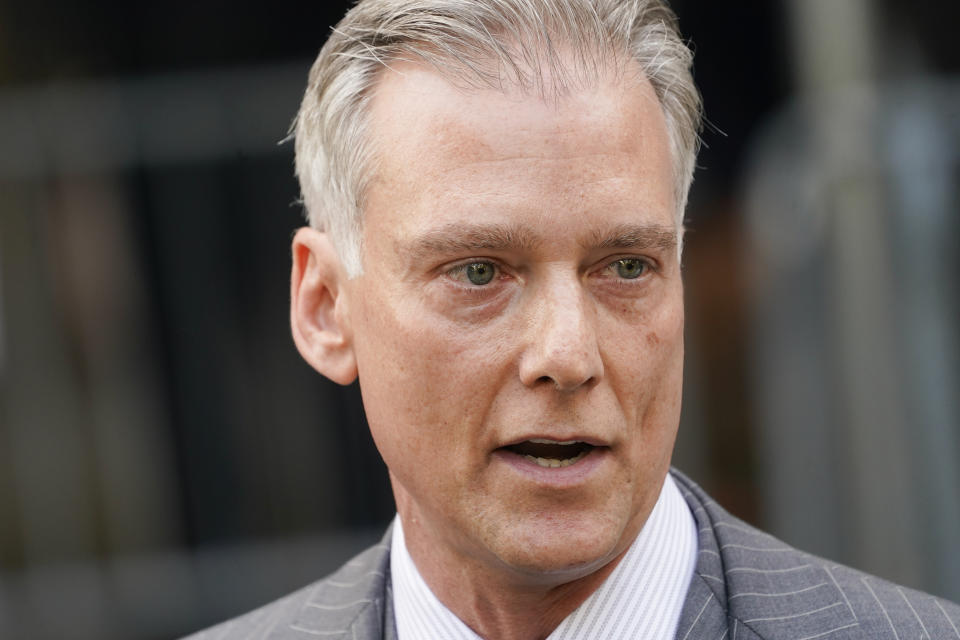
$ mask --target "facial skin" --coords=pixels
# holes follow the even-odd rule
[[[683,352],[683,295],[677,248],[670,154],[663,116],[650,84],[629,74],[597,80],[597,85],[548,102],[516,91],[460,90],[430,69],[401,62],[376,85],[370,134],[379,148],[377,174],[367,194],[363,224],[363,274],[347,280],[323,233],[302,229],[294,240],[293,331],[301,352],[320,372],[344,384],[358,374],[371,432],[388,467],[410,553],[435,595],[485,637],[543,637],[599,585],[639,533],[655,503],[668,468],[679,419]],[[587,454],[566,467],[545,467],[504,447],[535,439],[588,442]]]

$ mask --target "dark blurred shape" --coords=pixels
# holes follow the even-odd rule
[[[344,391],[315,374],[293,350],[288,327],[288,245],[292,230],[300,223],[290,145],[278,145],[297,103],[307,66],[300,65],[7,90],[0,100],[0,136],[14,143],[0,151],[0,271],[3,277],[3,354],[0,372],[4,476],[0,548],[5,567],[19,571],[9,582],[14,620],[42,616],[42,593],[81,590],[87,599],[72,637],[131,637],[131,626],[114,620],[114,599],[127,596],[106,577],[101,562],[138,563],[178,549],[201,549],[233,541],[325,534],[353,528],[382,529],[393,513],[385,472],[366,429],[357,389]],[[332,561],[309,572],[299,563],[277,573],[277,580],[233,581],[234,606],[274,596],[333,566]],[[220,611],[194,607],[178,631],[211,622]],[[183,550],[167,564],[194,581]],[[363,535],[338,555],[341,559],[371,537]],[[30,637],[63,637],[54,625]]]
[[[960,84],[955,79],[884,72],[901,51],[880,45],[879,17],[867,2],[838,3],[800,0],[793,5],[799,96],[771,121],[756,145],[748,174],[746,210],[753,252],[753,347],[757,406],[764,429],[759,433],[765,492],[764,510],[774,531],[802,548],[955,598],[960,597],[960,474],[956,472],[960,448],[960,408],[955,397],[960,386],[960,343],[957,322],[958,226],[960,158]]]

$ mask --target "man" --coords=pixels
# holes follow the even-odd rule
[[[294,236],[291,305],[292,332],[301,355],[320,373],[344,385],[358,378],[372,434],[390,472],[399,516],[383,541],[325,580],[200,636],[212,638],[737,638],[959,638],[960,608],[801,553],[731,517],[669,465],[679,419],[683,354],[682,219],[696,154],[700,102],[690,74],[690,54],[676,31],[674,17],[660,0],[362,0],[337,27],[315,63],[296,124],[297,169],[311,225]]]

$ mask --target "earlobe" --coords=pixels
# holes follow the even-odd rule
[[[337,383],[346,385],[354,381],[358,375],[346,300],[342,286],[345,278],[339,259],[326,234],[305,226],[295,233],[292,245],[291,296],[291,325],[294,341],[302,357],[318,372]]]

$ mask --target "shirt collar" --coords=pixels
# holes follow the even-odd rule
[[[655,640],[674,636],[697,556],[697,534],[695,520],[672,478],[668,473],[657,502],[644,526],[619,564],[602,584],[548,636],[548,640],[583,640],[600,637],[612,640]],[[422,578],[406,548],[401,521],[398,515],[395,520],[391,545],[391,575],[398,636],[399,640],[414,640],[420,638],[448,638],[452,640],[480,640],[479,636],[451,612],[433,593]]]

